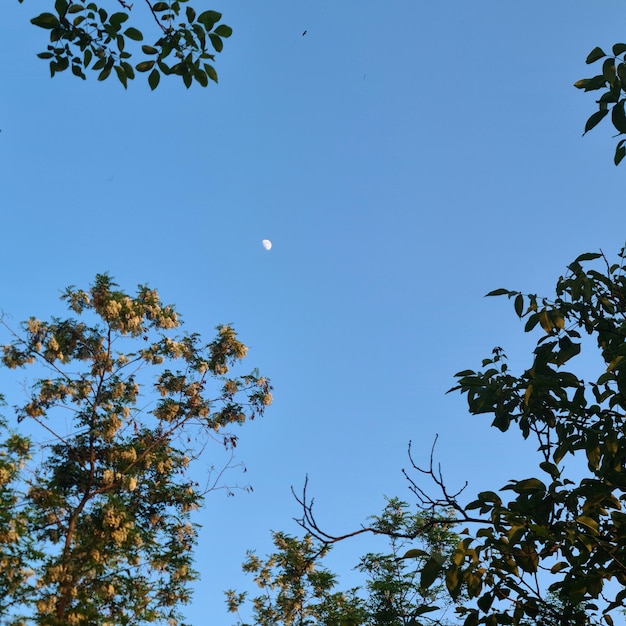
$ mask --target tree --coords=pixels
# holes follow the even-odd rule
[[[461,538],[447,562],[436,549],[415,564],[422,588],[443,583],[451,599],[461,602],[456,609],[465,626],[541,624],[555,625],[613,624],[616,611],[621,613],[626,605],[626,436],[625,425],[626,400],[626,250],[622,249],[617,263],[610,264],[602,253],[583,254],[568,266],[568,274],[557,281],[554,299],[499,288],[487,295],[512,298],[516,314],[525,321],[525,332],[541,329],[530,367],[516,376],[509,371],[503,349],[495,348],[490,358],[483,360],[483,369],[459,371],[454,389],[466,395],[471,415],[490,414],[493,426],[504,433],[516,425],[523,439],[535,442],[538,452],[538,474],[480,493],[467,501],[459,493],[451,494],[431,458],[430,467],[421,468],[413,462],[413,469],[433,480],[439,492],[434,497],[415,479],[407,474],[425,519],[444,506],[454,511],[457,521],[455,527]],[[351,535],[333,537],[320,532],[304,493],[302,525],[328,545]],[[587,381],[572,371],[572,364],[599,353],[601,369]],[[377,532],[370,527],[356,532]],[[437,523],[451,524],[452,518]]]
[[[252,600],[254,626],[302,626],[306,625],[329,626],[415,626],[419,624],[446,624],[445,611],[452,603],[441,596],[444,590],[440,585],[422,589],[416,581],[417,574],[413,563],[414,559],[423,559],[430,551],[437,550],[448,559],[459,538],[451,532],[446,524],[431,523],[422,513],[410,513],[408,503],[392,497],[387,503],[381,514],[372,518],[371,531],[388,538],[389,553],[369,553],[362,557],[356,568],[366,576],[364,586],[336,592],[337,576],[321,564],[331,548],[329,543],[308,533],[301,540],[277,531],[272,536],[276,552],[263,561],[249,551],[242,571],[252,574],[261,594]],[[229,590],[226,594],[229,611],[238,614],[238,626],[246,626],[238,610],[246,603],[247,594]],[[433,604],[441,599],[446,608],[441,611]],[[433,612],[437,612],[434,618],[427,615]],[[438,521],[448,517],[437,516]]]
[[[3,624],[118,626],[151,623],[180,624],[180,606],[190,599],[189,583],[196,578],[191,554],[197,535],[190,513],[199,506],[206,491],[219,486],[215,481],[202,485],[191,478],[188,468],[213,438],[232,451],[238,438],[225,429],[260,415],[271,401],[271,384],[256,372],[234,376],[230,370],[244,358],[247,349],[230,326],[219,326],[216,339],[206,344],[198,334],[175,334],[181,323],[175,308],[162,303],[156,291],[141,285],[134,296],[121,291],[108,275],[98,275],[88,291],[69,287],[62,296],[74,316],[43,321],[31,317],[17,333],[9,329],[12,339],[2,350],[2,364],[9,368],[30,368],[37,377],[26,402],[14,408],[14,420],[1,423],[6,436],[0,446],[0,611]]]
[[[107,79],[113,70],[124,87],[135,78],[135,72],[148,73],[148,83],[153,90],[159,85],[161,75],[179,76],[187,88],[195,81],[205,88],[210,80],[217,82],[218,78],[214,65],[215,54],[222,51],[224,38],[229,38],[233,30],[225,24],[218,24],[222,16],[218,11],[206,10],[199,13],[184,0],[153,1],[145,0],[136,7],[125,0],[103,0],[97,3],[89,0],[55,0],[50,12],[43,12],[30,21],[35,25],[50,32],[50,44],[38,56],[49,61],[51,76],[68,69],[76,76],[85,79],[87,70],[97,71],[99,81]],[[147,21],[153,26],[152,45],[141,45],[142,60],[133,66],[131,61],[139,51],[135,49],[144,39],[142,21]],[[125,25],[132,16],[132,26]]]
[[[612,45],[612,54],[608,55],[599,47],[594,48],[587,57],[586,64],[592,64],[603,59],[601,73],[590,78],[581,79],[575,83],[575,87],[582,89],[586,92],[607,89],[597,101],[599,109],[589,117],[585,126],[584,135],[598,124],[611,112],[611,121],[619,136],[626,134],[626,113],[625,109],[626,99],[626,44],[622,43]],[[626,155],[626,139],[621,139],[617,142],[614,158],[615,165],[619,164]]]

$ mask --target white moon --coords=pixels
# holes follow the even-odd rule
[[[269,251],[272,247],[272,243],[270,240],[266,239],[264,239],[263,241],[262,239],[262,244],[265,249]]]

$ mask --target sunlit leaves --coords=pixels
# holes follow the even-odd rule
[[[396,498],[390,498],[380,515],[372,517],[371,529],[378,534],[388,534],[384,553],[370,552],[362,557],[356,568],[365,578],[363,585],[344,591],[337,590],[338,580],[336,575],[324,567],[323,561],[331,548],[308,534],[300,539],[281,533],[272,533],[275,552],[263,559],[249,551],[242,570],[253,576],[260,593],[250,600],[254,626],[293,626],[297,624],[317,626],[391,626],[398,624],[438,623],[444,626],[450,623],[445,617],[453,603],[447,598],[443,581],[439,580],[442,567],[452,559],[460,539],[446,526],[432,523],[433,515],[412,512],[408,504]],[[230,590],[225,593],[229,611],[237,614],[239,626],[245,624],[238,610],[249,602],[246,594]],[[434,514],[434,519],[451,521],[450,513],[444,510]],[[434,613],[424,622],[419,617]],[[419,573],[425,568],[427,573]]]
[[[492,358],[483,360],[483,371],[465,370],[458,372],[456,389],[466,394],[471,414],[492,413],[494,426],[504,431],[517,424],[524,439],[534,437],[540,457],[539,467],[545,480],[534,477],[510,481],[498,492],[482,492],[461,510],[467,519],[479,525],[468,549],[461,543],[451,562],[438,572],[436,563],[431,560],[425,573],[426,579],[444,575],[450,595],[457,598],[460,589],[477,598],[477,608],[459,608],[468,623],[485,624],[541,623],[546,624],[612,624],[611,613],[626,601],[626,569],[622,546],[626,545],[626,515],[623,511],[623,494],[626,489],[624,415],[626,408],[626,282],[626,250],[622,249],[617,262],[612,263],[601,253],[582,253],[568,267],[568,273],[557,281],[554,300],[499,288],[487,295],[512,298],[515,315],[526,319],[525,332],[541,329],[529,368],[514,376],[506,366],[501,348],[494,349]],[[581,354],[583,345],[598,348],[601,368],[586,382],[566,369]],[[546,597],[523,582],[541,570],[550,572],[549,591],[554,595]],[[574,473],[575,480],[567,478],[565,457],[581,457],[588,474]],[[611,114],[618,127],[625,122],[623,104],[618,103]],[[605,55],[600,49],[590,55],[590,63]],[[613,64],[606,62],[604,68],[607,81]],[[593,341],[583,343],[582,334],[589,335]],[[620,45],[615,50],[624,54],[626,46]],[[512,493],[508,501],[499,494]],[[457,502],[446,496],[441,502]]]
[[[223,50],[225,38],[231,37],[232,29],[224,24],[218,24],[222,16],[217,11],[204,11],[199,16],[191,6],[181,7],[186,0],[174,2],[147,2],[134,8],[131,4],[121,3],[122,10],[109,15],[105,9],[98,6],[95,2],[56,0],[54,7],[56,13],[45,12],[30,20],[33,24],[50,32],[50,45],[37,56],[49,62],[51,76],[68,69],[76,76],[85,79],[87,70],[96,71],[98,80],[106,80],[113,72],[125,88],[135,76],[134,70],[148,73],[148,84],[154,90],[160,82],[161,75],[180,77],[187,88],[195,81],[204,88],[210,81],[217,82],[217,73],[212,63],[215,54]],[[153,37],[154,44],[138,46],[132,44],[144,41],[144,31]],[[137,55],[157,56],[152,60],[137,60]],[[123,29],[122,25],[132,19],[133,24]]]

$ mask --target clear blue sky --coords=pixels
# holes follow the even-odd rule
[[[246,585],[239,568],[247,548],[269,549],[269,529],[297,532],[291,518],[300,514],[289,488],[301,486],[308,472],[320,519],[329,531],[349,531],[382,508],[384,495],[411,498],[401,475],[408,441],[413,439],[415,459],[426,461],[435,433],[439,434],[439,458],[452,485],[469,480],[471,491],[499,486],[532,470],[532,449],[519,444],[517,437],[490,431],[488,418],[469,418],[462,398],[446,394],[456,371],[477,366],[496,344],[509,351],[513,366],[527,366],[531,343],[507,301],[482,298],[498,286],[548,294],[567,264],[580,253],[600,248],[612,255],[625,243],[622,191],[626,165],[612,166],[613,135],[607,122],[583,139],[581,133],[595,99],[574,89],[571,83],[594,72],[583,63],[590,49],[625,40],[623,2],[565,0],[518,2],[415,1],[213,2],[235,32],[216,62],[221,84],[203,89],[165,80],[153,94],[141,78],[126,91],[114,80],[82,82],[66,74],[50,80],[46,63],[34,57],[46,44],[46,33],[28,24],[45,3],[7,0],[0,25],[0,211],[0,308],[17,319],[60,313],[59,291],[70,283],[85,287],[98,272],[108,271],[127,289],[146,281],[183,312],[187,330],[211,334],[215,324],[231,321],[250,350],[248,361],[273,380],[276,400],[264,419],[242,427],[238,452],[255,492],[230,498],[212,493],[197,520],[204,525],[196,557],[203,576],[188,614],[191,623],[231,624],[221,591]],[[336,549],[333,565],[349,573],[362,546]],[[216,448],[200,464],[198,471],[223,460]],[[275,245],[268,253],[260,243],[266,237]]]

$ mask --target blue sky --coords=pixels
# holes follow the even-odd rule
[[[270,529],[297,532],[291,518],[300,514],[289,488],[301,486],[308,472],[320,519],[330,531],[348,531],[382,508],[384,495],[411,498],[401,475],[408,441],[413,439],[415,459],[426,461],[435,434],[439,434],[438,454],[451,484],[469,481],[471,493],[532,472],[532,448],[488,428],[488,418],[469,418],[462,398],[446,394],[456,371],[478,366],[496,344],[506,348],[513,366],[525,367],[532,343],[505,299],[483,299],[485,292],[501,287],[549,294],[557,278],[580,252],[601,248],[610,256],[624,245],[622,190],[625,169],[612,166],[613,139],[607,122],[582,139],[584,122],[594,109],[593,97],[571,87],[576,80],[595,73],[583,63],[590,49],[623,40],[623,2],[464,2],[278,1],[211,3],[235,32],[216,62],[221,84],[188,90],[169,79],[152,94],[141,78],[126,91],[114,81],[78,80],[67,74],[50,80],[46,63],[34,56],[46,46],[46,33],[28,24],[42,3],[6,1],[0,29],[0,208],[2,215],[0,258],[0,308],[16,319],[60,313],[59,291],[70,283],[85,287],[97,272],[109,271],[124,288],[147,282],[181,310],[188,330],[210,334],[217,323],[232,322],[250,349],[248,362],[273,379],[275,402],[263,419],[241,428],[237,458],[245,463],[254,492],[230,498],[212,493],[197,520],[204,525],[197,554],[203,577],[188,613],[191,623],[229,623],[221,591],[247,585],[239,567],[247,548],[270,549]],[[365,543],[337,548],[333,566],[349,573]],[[200,464],[198,472],[222,459],[217,448]],[[274,242],[268,253],[260,243],[266,237]]]

